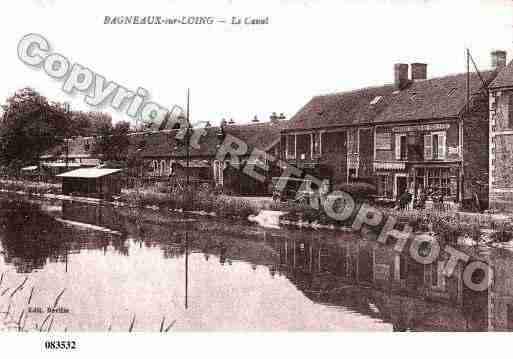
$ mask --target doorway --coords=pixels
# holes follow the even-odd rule
[[[400,198],[400,197],[407,189],[408,184],[407,177],[408,176],[404,176],[396,175],[396,199]]]

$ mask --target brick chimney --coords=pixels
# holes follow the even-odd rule
[[[405,88],[408,83],[409,79],[408,78],[408,64],[406,64],[398,63],[394,65],[394,82],[395,88],[399,90]]]
[[[427,78],[427,64],[423,63],[412,63],[411,66],[411,73],[412,81],[426,80]]]
[[[506,64],[507,55],[506,51],[502,50],[496,50],[491,52],[491,56],[492,68],[495,69],[504,67]]]

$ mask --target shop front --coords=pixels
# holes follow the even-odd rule
[[[458,200],[458,192],[459,188],[458,183],[459,163],[446,163],[442,164],[438,163],[391,163],[382,162],[373,164],[377,181],[378,197],[385,200],[392,200],[396,201],[401,195],[407,191],[413,196],[413,203],[424,198],[426,201],[426,207],[430,207],[435,198],[443,201],[444,208],[451,208],[455,206]]]

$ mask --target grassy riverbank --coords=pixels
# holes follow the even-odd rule
[[[307,223],[335,227],[351,227],[362,202],[357,202],[352,215],[344,221],[338,221],[328,216],[322,207],[315,209],[308,205],[291,202],[284,203],[228,196],[217,193],[206,187],[187,189],[183,187],[172,187],[157,185],[151,185],[130,189],[124,189],[118,201],[126,204],[131,207],[153,207],[161,209],[202,212],[211,214],[221,218],[246,220],[249,215],[255,215],[264,209],[281,211],[287,213],[280,218],[286,222]],[[383,218],[395,217],[399,223],[409,225],[414,232],[431,232],[437,235],[441,241],[448,243],[455,243],[460,237],[467,237],[476,242],[482,241],[484,229],[489,231],[489,239],[498,242],[506,242],[513,239],[513,228],[510,218],[496,215],[450,211],[445,212],[432,210],[397,210],[373,205],[377,210],[384,214]],[[16,192],[22,192],[28,195],[61,194],[60,184],[1,179],[0,188],[5,191]],[[337,211],[342,204],[336,202],[333,209]]]
[[[11,191],[15,192],[20,191],[24,192],[28,194],[45,194],[49,193],[56,194],[61,194],[61,184],[41,182],[11,179],[6,179],[2,178],[0,181],[0,189],[7,191]]]

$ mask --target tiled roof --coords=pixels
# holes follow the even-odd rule
[[[328,127],[334,126],[359,124],[371,122],[376,115],[386,107],[390,96],[394,89],[394,85],[385,85],[387,86],[367,88],[354,91],[315,96],[295,115],[291,119],[288,123],[287,129],[302,129]]]
[[[467,73],[460,74],[412,82],[404,89],[396,91],[393,85],[388,85],[313,97],[289,122],[288,129],[296,130],[300,129],[319,128],[346,125],[354,125],[366,123],[376,123],[436,119],[457,117],[466,104],[467,94]],[[477,93],[482,89],[483,85],[478,73],[470,72],[470,88],[471,95]],[[485,71],[480,73],[487,86],[496,76],[496,71]],[[513,65],[512,74],[511,78],[513,81]]]
[[[128,152],[132,154],[138,152],[141,157],[186,157],[186,148],[178,142],[176,137],[179,130],[164,130],[149,132],[133,133],[129,135],[129,147]],[[262,123],[256,123],[236,125],[226,125],[224,128],[225,134],[229,134],[247,143],[250,151],[255,147],[265,151],[280,140],[280,131],[284,127],[286,122],[264,122]],[[203,136],[199,137],[198,146],[191,146],[190,151],[191,156],[204,157],[212,157],[216,155],[217,149],[221,139],[218,135],[220,132],[220,127],[207,127]],[[69,142],[68,158],[85,158],[90,157],[94,146],[95,139],[92,136],[87,138],[76,138]],[[66,155],[66,150],[64,145],[60,145],[45,153],[41,158],[64,158]]]
[[[139,150],[141,157],[186,157],[186,150],[185,146],[179,144],[176,138],[177,130],[165,130],[163,131],[136,134],[130,135],[130,152]],[[265,151],[280,139],[280,130],[284,127],[284,122],[274,123],[266,122],[264,123],[257,123],[237,125],[225,125],[224,130],[225,134],[231,135],[245,142],[248,146],[250,150],[255,147]],[[217,149],[220,144],[220,127],[210,127],[205,129],[205,134],[199,137],[197,149],[191,145],[190,152],[190,156],[207,157],[212,157],[216,155]]]
[[[490,85],[490,88],[494,88],[513,87],[513,61],[511,61],[508,65],[501,70],[495,79]]]
[[[453,75],[414,82],[404,89],[392,95],[388,104],[384,110],[375,117],[374,122],[379,123],[385,122],[408,121],[449,118],[458,116],[465,105],[467,100],[467,73]],[[470,75],[470,95],[478,93],[483,88],[483,84],[478,74],[472,72]],[[495,71],[485,71],[480,73],[486,84],[489,84],[495,75]]]
[[[134,153],[138,152],[140,157],[169,157],[173,156],[178,157],[186,157],[186,147],[180,144],[176,137],[179,130],[164,130],[159,131],[133,134],[129,136],[130,147],[129,148],[129,153]],[[212,127],[205,129],[205,135],[201,136],[198,142],[199,145],[196,149],[194,145],[190,147],[190,156],[213,156],[215,155],[218,142],[217,135],[219,128]]]
[[[280,133],[282,129],[286,127],[287,121],[280,121],[278,122],[268,122],[256,123],[241,125],[229,125],[225,126],[225,133],[229,134],[245,142],[251,148],[257,148],[261,150],[266,151],[276,143],[280,138]]]

